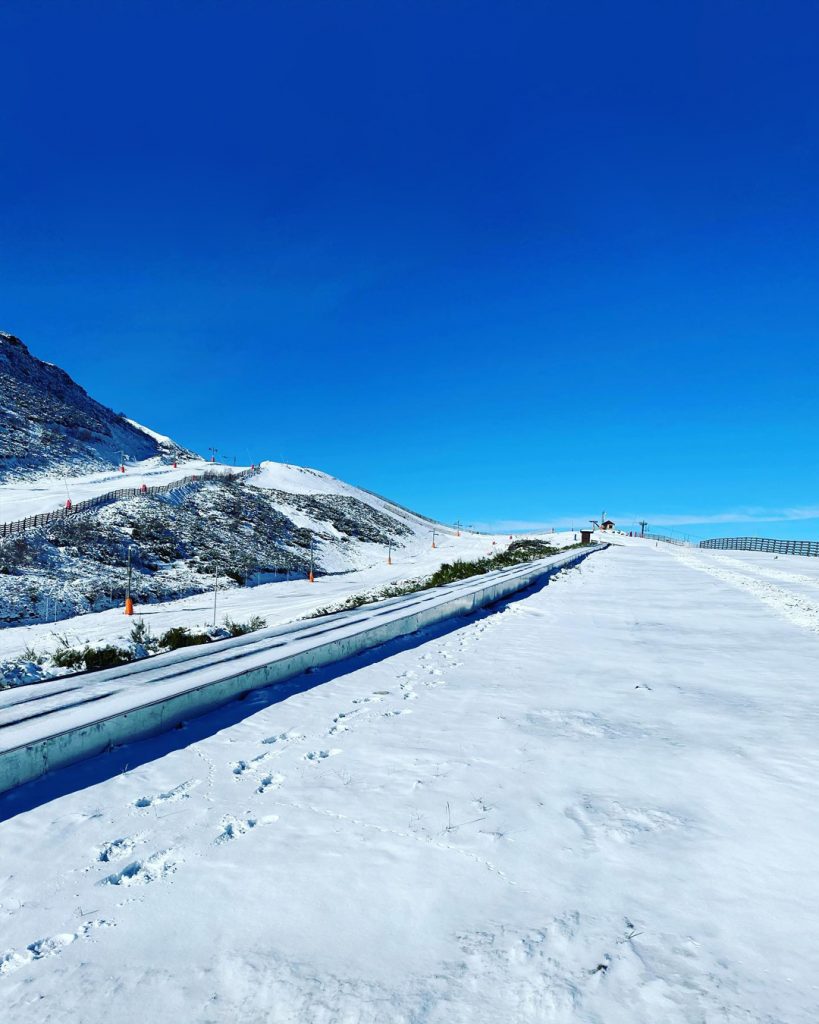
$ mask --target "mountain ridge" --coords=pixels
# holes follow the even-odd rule
[[[33,355],[23,341],[11,333],[0,331],[0,482],[49,475],[75,476],[117,466],[124,455],[127,460],[196,458],[195,453],[125,417],[92,398],[66,371]]]

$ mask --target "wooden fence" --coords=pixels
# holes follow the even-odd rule
[[[700,548],[765,552],[781,554],[789,554],[809,556],[819,556],[819,541],[782,540],[754,537],[731,537],[705,540],[699,543]]]
[[[125,498],[167,493],[192,484],[199,484],[218,479],[237,480],[251,475],[258,470],[249,469],[230,473],[224,473],[208,470],[201,474],[191,474],[163,485],[131,488],[122,488],[76,503],[71,507],[27,517],[21,520],[0,524],[0,538],[22,533],[88,510],[100,507]]]

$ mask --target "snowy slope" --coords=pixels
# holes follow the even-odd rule
[[[289,689],[259,694],[159,740],[137,744],[23,790],[2,802],[0,896],[0,999],[14,1022],[289,1022],[293,1024],[487,1024],[549,1021],[558,1024],[815,1024],[819,1006],[812,952],[819,939],[815,862],[817,802],[815,676],[819,637],[734,580],[722,579],[667,548],[633,544],[610,549],[506,609],[389,649],[331,672],[316,672]]]
[[[249,467],[223,466],[200,459],[178,460],[176,468],[156,456],[145,460],[126,463],[125,473],[113,469],[87,474],[79,474],[68,477],[57,476],[45,476],[30,480],[0,482],[0,523],[11,522],[29,517],[62,509],[68,499],[76,503],[124,488],[161,485],[179,480],[187,476],[209,472],[232,473]]]

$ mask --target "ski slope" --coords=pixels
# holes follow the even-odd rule
[[[813,952],[819,942],[815,853],[819,843],[815,681],[819,635],[741,583],[706,570],[722,563],[635,541],[613,547],[507,607],[296,680],[282,691],[263,691],[168,735],[119,750],[29,786],[2,800],[0,895],[0,997],[9,1020],[28,1022],[286,1022],[290,1024],[496,1024],[500,1021],[599,1024],[816,1024],[819,994]],[[754,571],[800,572],[780,559]]]

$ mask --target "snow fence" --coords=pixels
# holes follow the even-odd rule
[[[351,610],[261,631],[199,647],[183,649],[111,669],[0,691],[0,793],[48,773],[128,743],[167,731],[185,720],[204,714],[248,692],[280,684],[312,669],[329,665],[451,618],[469,614],[544,581],[609,545],[596,545]]]

